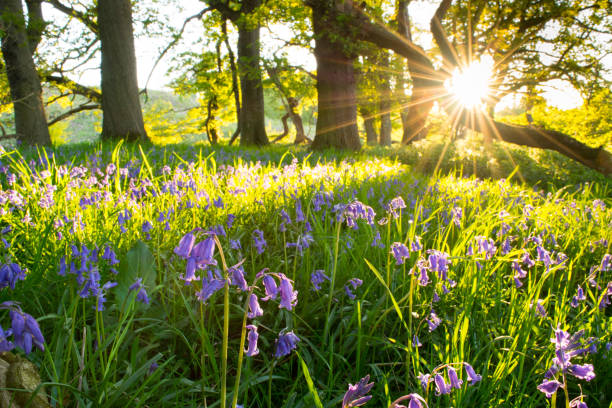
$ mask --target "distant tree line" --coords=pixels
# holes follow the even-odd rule
[[[160,59],[182,39],[187,24],[198,20],[202,26],[201,48],[176,56],[175,63],[180,74],[174,85],[177,92],[199,93],[206,116],[202,123],[210,143],[218,143],[217,117],[220,106],[234,105],[236,127],[230,142],[239,139],[241,145],[263,146],[271,142],[265,126],[264,82],[276,89],[285,108],[283,134],[272,138],[279,141],[289,133],[288,120],[294,124],[297,143],[311,141],[305,136],[299,110],[301,98],[312,93],[316,95],[317,119],[312,148],[360,149],[361,145],[357,124],[359,114],[363,119],[368,144],[391,145],[391,112],[399,112],[404,144],[425,137],[427,119],[435,102],[445,109],[454,123],[510,143],[555,150],[605,174],[612,173],[612,156],[602,147],[592,148],[559,131],[497,122],[492,116],[494,106],[505,95],[516,92],[535,93],[538,85],[553,79],[567,80],[584,95],[587,104],[604,91],[610,91],[609,73],[602,61],[609,51],[606,46],[612,37],[612,7],[610,1],[590,0],[510,0],[505,2],[478,0],[467,2],[441,0],[428,28],[436,46],[428,51],[416,43],[409,11],[410,0],[281,0],[202,0],[202,10],[186,19],[180,29],[167,33],[167,46],[160,53]],[[27,144],[50,144],[49,125],[84,110],[103,110],[102,139],[148,140],[140,104],[134,44],[134,23],[152,32],[164,30],[167,17],[156,11],[155,2],[131,2],[127,0],[0,0],[0,31],[2,43],[4,102],[13,102],[16,138]],[[453,72],[486,54],[495,61],[495,90],[486,107],[475,115],[457,105],[443,85]],[[288,26],[295,37],[284,39],[286,46],[298,46],[316,57],[316,72],[304,72],[280,50],[276,56],[263,58],[260,30],[277,25]],[[78,95],[85,101],[49,121],[46,116],[41,83],[59,89],[57,98]],[[100,58],[101,87],[89,87],[75,81],[75,71],[96,58]],[[49,6],[67,17],[62,23],[48,21],[42,13]],[[41,51],[40,43],[55,45],[62,41],[71,45],[64,50]]]

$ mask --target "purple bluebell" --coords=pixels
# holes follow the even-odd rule
[[[406,395],[399,398],[392,403],[389,408],[427,408],[428,404],[423,397],[416,393],[412,393],[407,395]],[[405,402],[403,401],[408,401],[408,406],[400,405],[400,402]]]
[[[355,299],[355,296],[356,297],[352,291],[352,290],[357,288],[363,284],[363,280],[356,278],[352,278],[345,284],[344,288],[347,295],[350,299]],[[351,288],[352,285],[352,289]]]
[[[229,239],[230,249],[237,250],[242,250],[240,242],[237,238],[237,240]]]
[[[8,312],[12,322],[12,332],[14,340],[14,345],[23,349],[26,354],[29,354],[32,350],[33,345],[34,345],[44,352],[44,338],[37,322],[32,316],[16,308],[13,308]]]
[[[297,346],[297,344],[300,340],[292,331],[287,332],[279,334],[279,338],[276,340],[276,344],[275,357],[282,357],[287,355],[291,353]]]
[[[479,252],[485,255],[485,260],[489,260],[496,254],[497,248],[493,240],[489,238],[482,236],[477,236],[476,239],[478,244]]]
[[[415,235],[413,241],[411,241],[410,248],[412,252],[417,252],[421,250],[422,249],[422,245],[420,241],[420,237]]]
[[[296,222],[303,222],[305,221],[305,217],[303,212],[302,209],[302,205],[300,200],[296,198],[295,205]]]
[[[277,286],[276,281],[272,275],[267,274],[263,276],[262,280],[264,287],[266,296],[261,300],[266,301],[270,299],[276,299],[278,295],[279,291]]]
[[[179,242],[179,245],[174,249],[174,253],[183,258],[183,259],[187,259],[190,255],[190,254],[195,242],[195,238],[194,233],[190,232],[183,236]]]
[[[191,251],[190,257],[195,259],[197,266],[201,268],[202,267],[210,265],[217,265],[217,263],[214,259],[215,244],[215,240],[213,236],[208,236],[205,240],[200,242],[194,246]]]
[[[279,290],[280,294],[280,303],[279,307],[284,308],[290,311],[294,308],[297,303],[297,299],[298,291],[293,291],[293,286],[291,280],[287,278],[284,274],[279,274],[280,280]]]
[[[551,265],[552,265],[552,261],[550,256],[550,252],[543,247],[541,246],[537,246],[536,251],[537,249],[537,260],[542,262],[545,266],[547,271],[549,270]]]
[[[259,350],[257,346],[259,334],[258,335],[257,327],[253,325],[247,325],[246,327],[249,331],[247,337],[248,343],[247,348],[245,351],[246,356],[254,356],[259,354]]]
[[[129,289],[130,292],[135,290],[139,291],[137,293],[136,299],[142,303],[146,304],[150,304],[150,299],[149,299],[145,288],[142,282],[142,277],[141,279],[140,277],[136,279],[135,283],[130,286]]]
[[[427,373],[425,374],[419,373],[419,374],[417,377],[424,391],[426,390],[428,385],[431,380],[431,375]]]
[[[266,240],[264,239],[263,235],[263,231],[259,230],[255,230],[254,232],[253,230],[253,238],[254,244],[258,254],[262,254],[267,246]]]
[[[10,264],[5,264],[0,267],[0,289],[11,286],[9,287],[14,291],[16,283],[19,280],[25,280],[25,270],[21,269],[19,265],[15,263],[8,263]]]
[[[426,321],[430,332],[434,331],[440,324],[441,323],[441,319],[437,316],[434,310],[432,309],[429,317]]]
[[[201,303],[206,303],[209,298],[215,293],[219,290],[223,288],[225,284],[225,280],[215,278],[213,279],[204,280],[203,282],[201,291],[196,292],[196,296]]]
[[[466,371],[466,373],[470,382],[470,385],[473,385],[480,381],[481,381],[482,377],[481,375],[477,374],[473,368],[470,364],[464,362],[464,367]]]
[[[197,263],[196,258],[192,257],[191,257],[187,259],[186,266],[186,270],[185,274],[180,276],[179,278],[185,281],[185,285],[190,285],[192,281],[196,281],[200,280],[200,278],[196,276]]]
[[[8,337],[12,334],[12,330],[10,329],[9,329],[5,331],[0,325],[0,353],[6,352],[10,351],[14,349],[14,345],[10,340],[9,342]]]
[[[600,266],[600,270],[603,271],[608,271],[612,270],[612,255],[610,254],[605,254],[602,259]]]
[[[242,266],[242,261],[240,263],[229,268],[228,272],[231,280],[231,284],[236,286],[242,291],[248,291],[249,289],[246,281],[244,275],[244,269]]]
[[[368,383],[371,376],[367,375],[354,385],[349,383],[348,389],[343,398],[342,403],[342,408],[347,408],[358,407],[363,405],[369,401],[373,397],[370,395],[366,395],[371,390],[375,383]]]
[[[572,299],[570,303],[570,305],[574,308],[578,307],[580,301],[582,301],[586,299],[586,297],[583,290],[581,286],[578,286],[576,295],[572,297]]]
[[[321,289],[321,285],[325,280],[330,281],[330,278],[325,274],[323,270],[315,270],[311,275],[311,282],[313,286],[314,290],[316,290],[317,291]]]
[[[97,294],[97,305],[96,310],[99,311],[103,311],[104,309],[104,303],[106,302],[106,298],[105,296],[107,291],[113,287],[117,286],[117,284],[118,283],[109,281],[104,284],[100,289]]]
[[[462,226],[461,225],[461,221],[463,216],[463,209],[460,207],[454,207],[451,211],[452,222],[458,227]]]
[[[399,265],[404,264],[406,259],[410,258],[410,252],[408,248],[402,243],[398,242],[394,242],[391,246],[391,252],[396,261],[396,264]]]
[[[450,385],[446,383],[444,379],[440,374],[436,374],[434,377],[434,382],[436,386],[436,395],[448,394],[450,393],[452,389]]]
[[[460,378],[459,380],[457,373],[454,368],[449,366],[448,368],[447,366],[447,372],[450,384],[450,387],[453,388],[460,389],[463,383],[463,382]]]
[[[448,266],[451,265],[451,261],[447,259],[449,255],[447,253],[432,249],[427,251],[429,254],[428,259],[431,271],[438,272],[438,276],[443,280],[447,280]]]
[[[568,372],[574,376],[580,379],[588,381],[592,380],[595,376],[594,369],[592,364],[586,364],[582,365],[574,364],[569,367]]]
[[[588,408],[587,404],[583,401],[580,399],[576,399],[571,402],[570,403],[570,408]]]
[[[253,319],[255,318],[263,315],[263,309],[260,307],[257,295],[253,293],[252,292],[249,298],[249,310],[248,315],[247,313],[248,318]]]
[[[554,393],[556,393],[556,392],[558,388],[563,386],[563,384],[556,380],[552,380],[548,381],[544,380],[541,384],[537,386],[537,389],[545,394],[547,398],[551,398]]]
[[[536,306],[536,314],[541,317],[546,317],[547,315],[546,309],[544,307],[540,298],[536,303],[535,308]]]

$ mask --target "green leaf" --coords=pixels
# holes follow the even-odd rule
[[[323,408],[322,403],[319,397],[317,389],[315,387],[309,372],[308,367],[304,360],[302,358],[299,353],[296,353],[300,361],[302,367],[302,371],[307,383],[310,392],[313,398],[316,408]]]
[[[145,287],[149,291],[155,287],[155,278],[156,274],[154,257],[151,251],[145,243],[139,240],[134,245],[127,253],[124,260],[120,261],[117,283],[118,283],[115,292],[118,299],[126,299],[129,293],[129,287],[135,282],[137,278],[142,278],[142,282]]]

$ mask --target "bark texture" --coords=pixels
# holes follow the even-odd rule
[[[259,27],[251,29],[240,27],[238,33],[238,65],[240,76],[240,84],[242,99],[240,115],[240,125],[241,129],[240,140],[240,145],[252,145],[263,146],[269,143],[265,128],[264,101],[261,70],[260,65],[260,47],[259,43],[260,31]]]
[[[1,0],[0,5],[0,24],[2,49],[11,96],[14,107],[15,125],[17,139],[31,145],[45,145],[51,143],[45,112],[42,100],[42,90],[39,77],[32,56],[38,42],[36,35],[32,32],[33,44],[28,40],[29,34],[26,28],[24,15],[21,0]]]
[[[321,0],[310,4],[313,11],[313,24],[315,39],[315,55],[317,63],[318,118],[316,125],[316,134],[312,145],[313,149],[336,148],[358,150],[361,146],[357,128],[356,89],[356,80],[354,64],[355,57],[346,53],[339,39],[334,39],[338,34],[329,30],[336,22],[335,18],[336,14],[334,7],[344,7],[350,10],[352,6],[352,1],[344,1],[334,0],[330,2]],[[330,9],[329,3],[333,4]]]
[[[131,4],[130,0],[98,0],[98,24],[101,47],[101,81],[103,118],[102,139],[125,139],[129,141],[143,141],[148,139],[144,126],[142,112],[139,98],[132,21]]]

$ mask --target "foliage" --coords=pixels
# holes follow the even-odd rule
[[[339,406],[347,386],[370,373],[373,384],[369,406],[385,406],[401,395],[417,392],[432,406],[548,406],[547,398],[536,389],[555,356],[555,330],[585,331],[584,338],[597,337],[597,351],[572,360],[592,364],[596,377],[589,381],[568,378],[566,390],[571,398],[584,394],[589,407],[605,407],[612,397],[607,383],[612,371],[609,307],[600,308],[612,276],[604,254],[610,253],[609,227],[612,217],[609,180],[594,181],[592,171],[579,176],[591,183],[556,188],[552,176],[565,163],[550,155],[558,167],[544,174],[541,163],[525,155],[517,173],[505,163],[492,172],[505,180],[490,181],[440,172],[463,162],[486,163],[479,141],[450,143],[432,140],[419,147],[392,151],[379,148],[352,155],[329,152],[317,155],[297,147],[255,150],[183,146],[117,145],[68,146],[54,150],[9,151],[2,154],[2,204],[0,216],[5,259],[28,269],[24,280],[0,290],[1,299],[19,301],[24,312],[37,317],[46,341],[44,351],[34,351],[28,356],[38,366],[54,406],[202,406],[215,406],[222,395],[247,407],[277,406],[284,407]],[[478,384],[435,396],[432,383],[423,392],[417,375],[468,362],[483,378]],[[204,265],[215,261],[220,274],[230,274],[229,265],[236,265],[230,284],[201,302],[205,287],[215,279],[213,265],[197,271],[188,279],[191,255]],[[261,270],[283,275],[285,291],[264,303],[264,285],[255,277]],[[212,254],[184,245],[189,232],[202,242],[214,232],[218,241]],[[246,323],[258,326],[258,355],[244,355]],[[120,282],[102,292],[104,310],[99,310],[100,296],[84,290],[99,272],[99,283]],[[512,262],[522,260],[527,252],[535,263],[517,283]],[[249,293],[258,295],[264,315],[247,318]],[[298,337],[297,354],[277,349],[290,333]],[[536,188],[519,181],[530,165],[540,181]],[[438,169],[436,176],[421,174],[405,163],[428,162],[423,171]],[[328,276],[317,291],[311,274],[319,269]],[[402,243],[412,248],[403,259],[390,250]],[[430,283],[417,282],[416,267],[425,267]],[[443,151],[455,158],[472,151],[467,159],[435,161]],[[574,307],[570,304],[579,286],[587,296]],[[432,255],[449,261],[445,277]],[[2,327],[8,327],[5,314],[0,315]],[[129,284],[127,296],[118,295]]]

